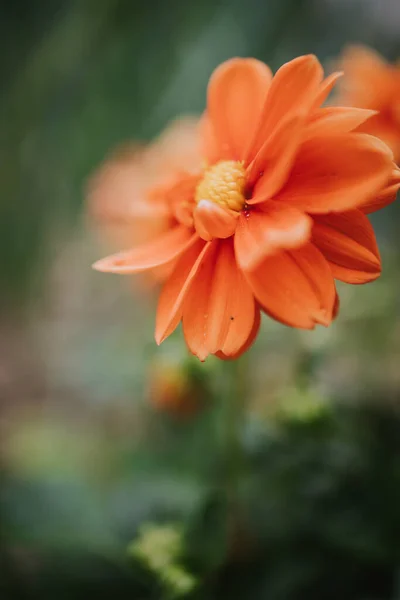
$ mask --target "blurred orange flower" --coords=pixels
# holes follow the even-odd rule
[[[201,164],[198,130],[198,119],[191,117],[183,117],[172,122],[158,138],[150,145],[130,144],[122,145],[109,157],[104,162],[91,178],[87,190],[89,215],[96,223],[104,238],[118,249],[122,247],[133,247],[147,241],[168,230],[171,225],[171,218],[167,199],[156,190],[169,185],[178,179],[183,171],[198,170]],[[171,270],[171,264],[151,271],[152,280],[163,280]]]
[[[198,379],[191,376],[189,369],[183,364],[167,358],[162,359],[158,358],[151,365],[149,381],[149,400],[157,410],[165,412],[178,417],[187,417],[192,416],[198,412],[204,402],[203,392],[203,388]]]
[[[396,162],[400,163],[400,63],[392,65],[386,62],[381,56],[371,49],[360,46],[352,46],[347,49],[340,60],[340,65],[345,74],[337,102],[342,105],[354,106],[379,111],[374,116],[360,126],[358,130],[377,136],[390,146],[393,151]]]
[[[380,275],[380,258],[373,230],[362,209],[376,210],[388,202],[387,188],[400,185],[391,150],[377,138],[353,131],[374,114],[370,110],[338,107],[320,108],[340,75],[336,73],[324,80],[322,67],[315,56],[300,57],[282,66],[274,76],[266,65],[255,59],[232,59],[217,67],[209,82],[207,108],[201,123],[201,140],[205,166],[197,171],[182,172],[176,179],[154,191],[169,209],[170,229],[142,247],[117,254],[99,261],[93,266],[100,271],[126,274],[145,271],[174,262],[174,268],[161,291],[156,318],[156,342],[161,343],[182,321],[184,335],[190,351],[203,361],[210,353],[225,358],[237,357],[251,345],[258,333],[261,310],[288,326],[310,329],[317,324],[330,325],[338,307],[334,278],[351,283],[362,283],[373,280]]]

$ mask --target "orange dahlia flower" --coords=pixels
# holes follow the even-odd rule
[[[391,65],[373,50],[360,46],[355,46],[347,49],[344,53],[340,62],[346,76],[341,87],[341,92],[338,98],[338,104],[360,107],[377,111],[373,117],[361,125],[358,130],[378,136],[390,146],[393,151],[396,162],[400,163],[400,64]]]
[[[351,283],[362,283],[373,280],[380,275],[380,258],[373,230],[365,212],[376,210],[393,199],[392,187],[400,182],[390,149],[375,137],[353,131],[371,116],[371,111],[357,108],[320,108],[338,77],[336,73],[324,80],[322,67],[315,56],[303,56],[283,65],[274,76],[266,65],[254,59],[232,59],[219,66],[209,81],[207,109],[203,117],[200,134],[205,164],[198,172],[182,173],[175,181],[158,190],[169,207],[171,222],[169,230],[142,247],[117,254],[99,261],[93,266],[100,271],[127,274],[145,271],[174,262],[174,269],[165,282],[159,298],[156,323],[156,342],[161,343],[182,321],[184,334],[189,350],[203,361],[210,353],[225,358],[237,357],[252,344],[260,327],[260,310],[288,326],[310,329],[317,324],[330,325],[338,306],[334,278]]]
[[[198,119],[191,117],[184,117],[173,121],[154,142],[148,145],[135,144],[121,145],[99,168],[90,179],[87,191],[89,216],[95,221],[105,239],[118,248],[126,246],[133,247],[151,239],[168,230],[173,223],[167,199],[160,192],[164,186],[169,186],[180,178],[182,171],[186,172],[200,169],[201,159],[198,132]],[[171,270],[170,265],[151,271],[152,280],[163,280]]]

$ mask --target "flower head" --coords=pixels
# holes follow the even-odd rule
[[[177,179],[154,191],[162,196],[169,211],[170,228],[147,245],[99,260],[94,266],[101,271],[127,274],[153,269],[162,265],[175,264],[161,291],[157,312],[156,340],[159,344],[182,322],[188,348],[203,361],[211,353],[223,358],[235,358],[249,348],[258,333],[261,310],[288,326],[311,329],[317,324],[329,325],[339,309],[334,278],[351,283],[365,283],[380,275],[380,259],[373,230],[365,214],[392,201],[400,180],[390,149],[378,139],[355,130],[373,114],[370,110],[338,107],[320,108],[340,74],[336,73],[324,80],[321,66],[315,56],[303,56],[283,65],[274,76],[266,65],[256,59],[232,59],[219,66],[211,77],[208,88],[207,108],[201,120],[200,137],[204,166],[196,172],[183,170]]]
[[[360,126],[358,130],[377,136],[390,146],[394,154],[396,162],[400,163],[400,63],[392,65],[387,62],[373,50],[360,46],[356,46],[347,48],[341,59],[341,65],[346,75],[343,82],[337,102],[344,105],[360,107],[376,111],[375,115]]]

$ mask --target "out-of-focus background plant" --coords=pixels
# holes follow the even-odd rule
[[[173,117],[200,113],[204,106],[207,79],[216,65],[232,55],[255,56],[276,67],[302,53],[315,52],[328,68],[346,43],[361,42],[373,46],[391,61],[400,55],[400,5],[394,0],[206,0],[202,2],[103,0],[15,0],[0,7],[0,248],[0,401],[0,598],[87,599],[101,592],[121,598],[184,598],[400,600],[400,278],[399,208],[396,204],[373,217],[383,255],[382,279],[366,287],[342,287],[340,319],[328,330],[300,333],[263,318],[262,333],[249,355],[248,414],[242,424],[243,455],[238,470],[233,504],[231,495],[228,409],[232,391],[221,362],[212,358],[203,365],[188,355],[179,333],[158,349],[152,339],[155,296],[129,278],[107,277],[91,271],[90,264],[103,253],[101,236],[85,213],[84,194],[87,179],[109,151],[123,142],[143,142],[156,136]]]

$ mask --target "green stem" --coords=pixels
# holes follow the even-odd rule
[[[239,359],[234,361],[230,364],[230,378],[227,397],[226,433],[227,437],[228,483],[231,498],[237,495],[237,489],[239,481],[243,468],[243,456],[242,435],[248,390],[247,379],[247,357],[244,356]]]
[[[225,424],[226,482],[225,486],[227,503],[227,528],[229,552],[235,555],[241,539],[243,526],[241,514],[240,489],[241,481],[245,465],[242,438],[243,428],[249,391],[248,386],[248,370],[247,355],[226,365],[228,379],[227,383]]]
[[[227,364],[227,377],[229,377],[227,383],[225,429],[226,475],[226,491],[229,508],[228,507],[229,515],[234,536],[237,529],[238,516],[240,501],[239,497],[240,493],[240,482],[244,468],[244,459],[242,437],[243,428],[246,411],[246,403],[248,396],[248,369],[247,356],[244,356],[239,359]]]

